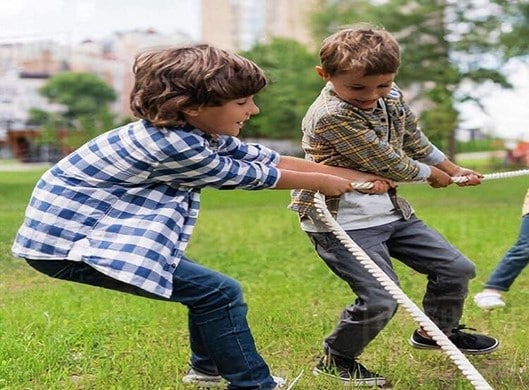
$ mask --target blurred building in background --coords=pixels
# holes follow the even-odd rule
[[[308,46],[312,44],[308,20],[310,12],[316,9],[317,0],[201,0],[202,35],[201,40],[223,48],[236,51],[249,49],[257,43],[266,43],[270,38],[281,37],[293,39]]]
[[[23,160],[27,158],[33,139],[39,135],[39,130],[29,122],[29,109],[34,108],[49,112],[55,112],[61,108],[57,105],[52,104],[38,93],[39,88],[43,86],[50,77],[65,71],[93,73],[97,75],[116,91],[117,98],[111,108],[116,117],[123,118],[131,116],[129,105],[129,95],[133,85],[132,64],[136,53],[147,47],[180,44],[189,42],[190,38],[185,34],[161,34],[152,29],[117,32],[101,40],[86,40],[75,46],[66,46],[57,42],[47,40],[26,42],[4,43],[0,44],[0,158],[9,158],[13,157]]]
[[[76,45],[65,45],[49,39],[9,42],[0,42],[0,158],[15,157],[23,159],[31,143],[31,138],[37,137],[40,131],[29,123],[29,109],[36,108],[50,112],[61,109],[38,94],[38,90],[50,77],[65,71],[95,73],[116,91],[118,97],[110,109],[119,119],[131,116],[129,105],[129,94],[133,84],[132,65],[135,54],[143,48],[154,46],[188,44],[192,39],[185,33],[162,34],[153,29],[114,32],[111,36],[96,40],[86,40]],[[201,0],[200,14],[202,28],[201,41],[233,51],[247,50],[257,43],[265,43],[273,37],[283,37],[293,39],[307,45],[312,44],[308,27],[308,15],[316,6],[317,0]]]

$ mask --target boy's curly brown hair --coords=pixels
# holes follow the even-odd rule
[[[185,122],[183,114],[183,110],[208,106],[220,106],[228,101],[254,95],[267,85],[267,80],[262,69],[250,60],[233,53],[205,44],[187,46],[151,49],[137,55],[133,67],[135,82],[130,98],[130,107],[135,116],[149,121],[158,127],[167,127],[179,125]]]
[[[352,70],[359,72],[364,76],[384,74],[397,73],[400,63],[400,49],[398,44],[391,34],[383,29],[372,26],[364,23],[355,25],[350,28],[343,28],[325,39],[322,44],[320,51],[320,58],[322,69],[331,76]]]

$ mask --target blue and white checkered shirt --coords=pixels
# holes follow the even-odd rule
[[[72,259],[84,261],[106,275],[164,297],[170,297],[172,290],[172,273],[178,264],[188,243],[198,215],[200,202],[200,189],[206,187],[225,189],[259,189],[275,187],[280,175],[276,166],[279,161],[279,154],[261,145],[245,143],[235,137],[222,136],[214,137],[189,127],[160,129],[145,121],[138,121],[100,135],[66,157],[45,173],[36,185],[26,211],[24,222],[17,234],[12,250],[14,255],[29,259]]]

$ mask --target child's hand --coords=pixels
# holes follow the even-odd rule
[[[358,183],[367,182],[372,182],[374,183],[375,181],[384,182],[387,184],[388,188],[393,187],[395,187],[395,184],[393,180],[384,177],[369,173],[363,172],[357,172],[355,176],[353,181]]]
[[[452,179],[449,175],[438,168],[433,166],[431,166],[431,173],[427,180],[430,185],[434,188],[439,188],[446,187],[452,183]]]
[[[458,167],[458,169],[451,175],[455,177],[458,176],[462,176],[468,179],[467,181],[459,183],[455,183],[459,186],[473,186],[481,184],[483,177],[484,176],[479,173],[474,171],[466,168]]]
[[[390,180],[385,179],[383,180],[378,180],[372,181],[373,187],[369,189],[357,189],[358,192],[369,194],[378,194],[385,193],[391,188],[395,187],[395,186],[394,182]]]
[[[323,176],[321,180],[319,180],[319,186],[318,190],[325,195],[330,196],[338,196],[346,192],[352,192],[353,188],[351,181],[348,180],[341,177],[330,175],[321,175]]]

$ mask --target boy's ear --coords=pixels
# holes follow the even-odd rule
[[[199,114],[201,110],[200,107],[196,107],[198,108],[189,108],[182,111],[186,116],[195,117]]]
[[[330,75],[320,66],[316,66],[315,69],[317,74],[325,81],[329,81],[330,77]]]

